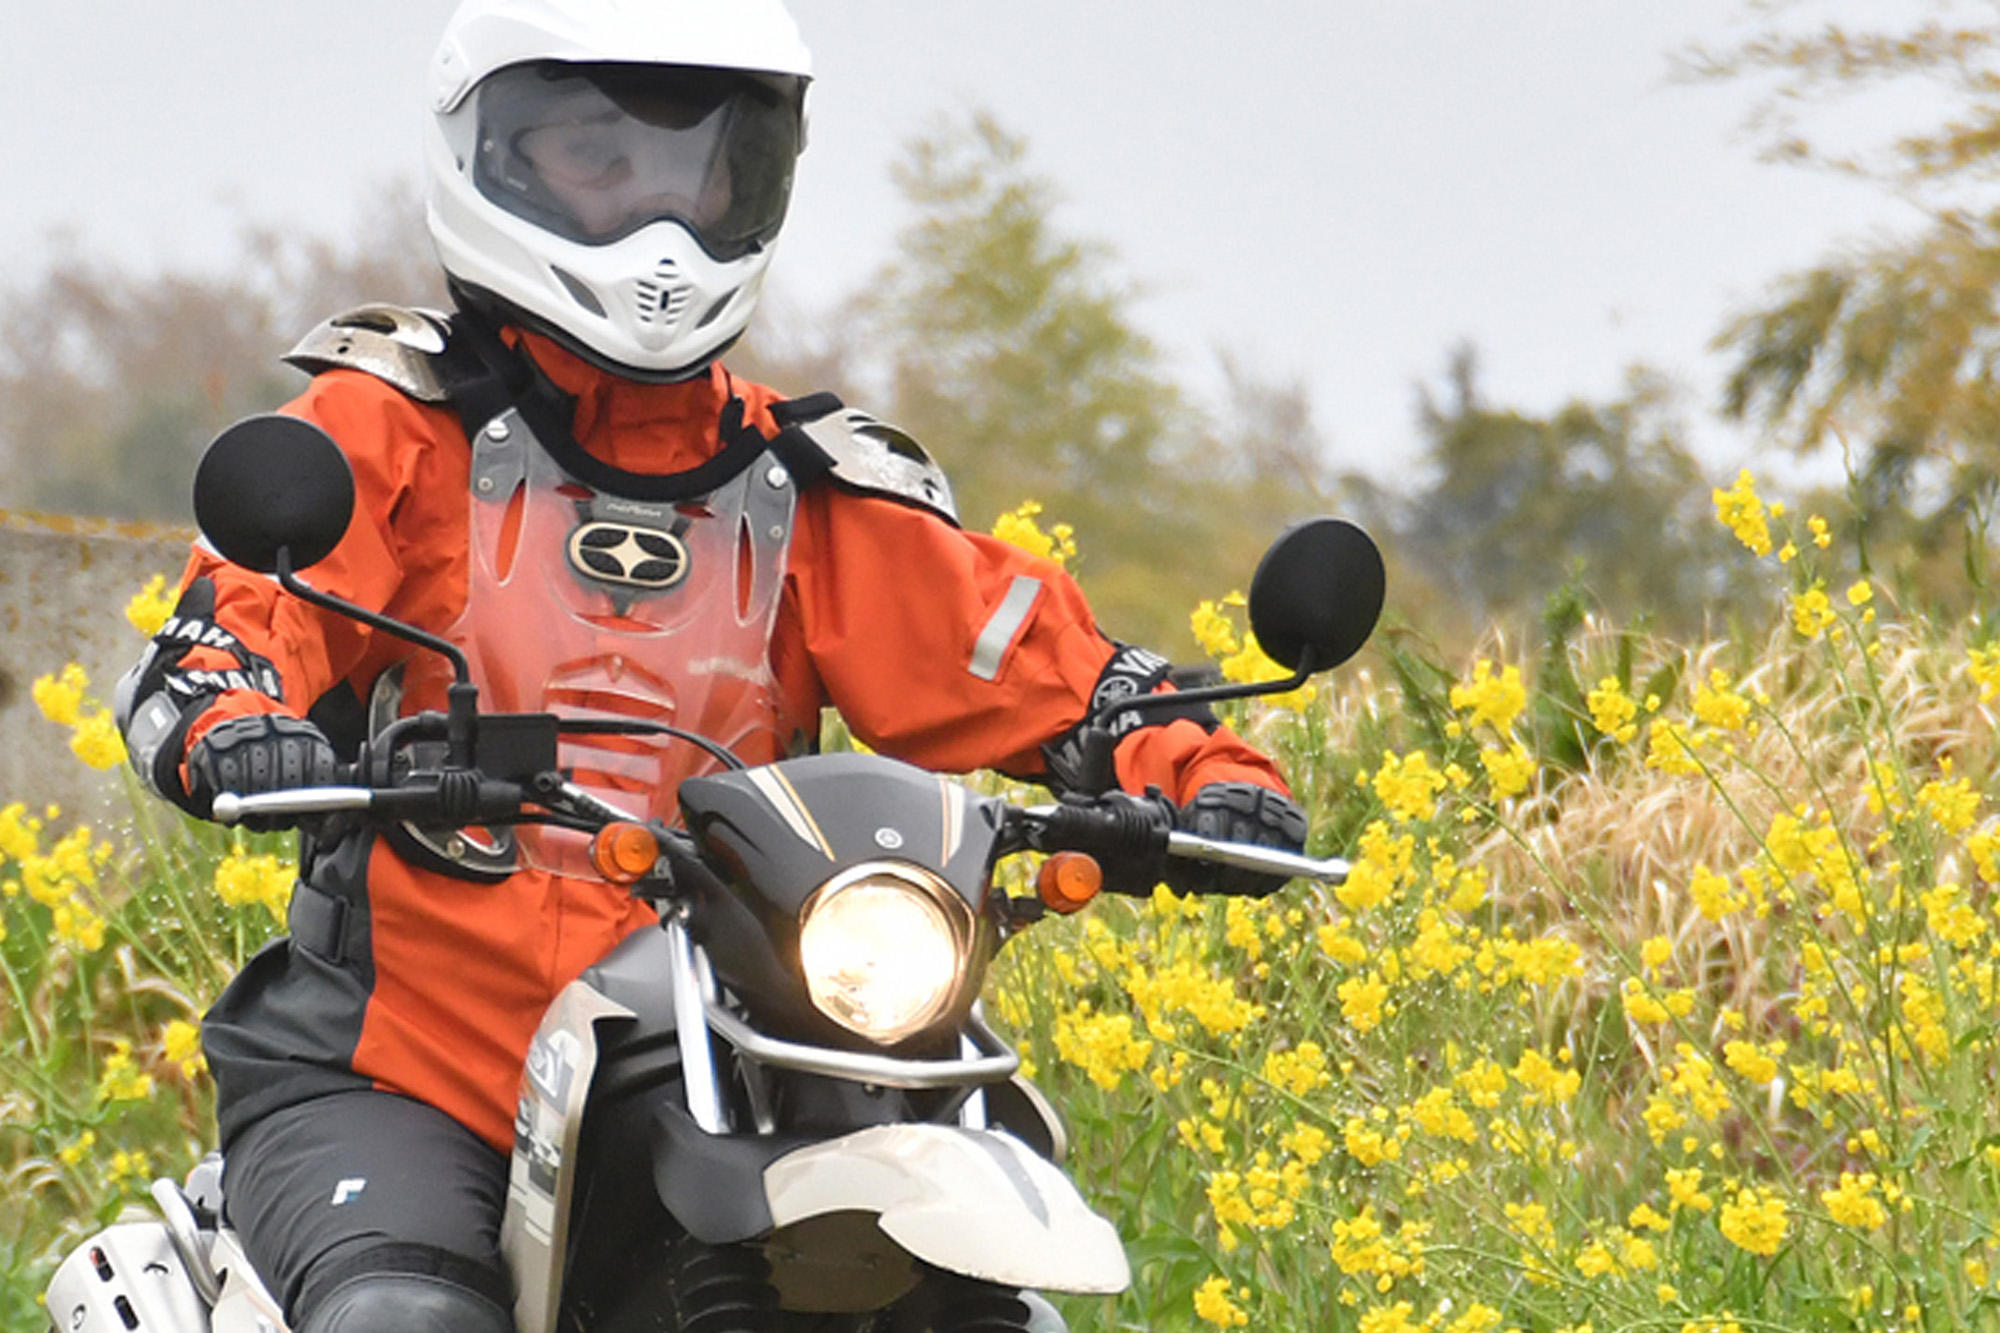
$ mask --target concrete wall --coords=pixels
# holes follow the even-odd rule
[[[124,617],[125,606],[155,573],[175,582],[185,563],[192,532],[163,527],[0,510],[0,738],[0,807],[19,800],[35,811],[53,801],[65,809],[60,829],[80,819],[102,827],[121,818],[126,800],[118,772],[101,773],[88,769],[68,751],[69,730],[44,718],[31,697],[32,681],[76,661],[88,673],[91,695],[108,706],[115,681],[139,655],[145,641]]]

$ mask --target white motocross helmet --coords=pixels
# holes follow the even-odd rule
[[[781,0],[465,0],[451,18],[431,66],[433,125],[427,148],[427,220],[441,263],[459,289],[620,376],[674,382],[698,374],[742,333],[755,304],[789,200],[796,159],[803,146],[803,102],[811,57]]]

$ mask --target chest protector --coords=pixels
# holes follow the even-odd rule
[[[499,711],[547,711],[569,718],[655,721],[698,732],[754,765],[781,757],[778,684],[769,658],[797,498],[787,469],[764,454],[706,495],[678,502],[644,502],[595,490],[567,474],[511,408],[473,437],[468,594],[464,613],[445,633],[468,654],[484,708]],[[674,820],[678,782],[718,765],[699,747],[662,736],[565,736],[558,759],[576,784],[624,810]],[[585,835],[528,826],[519,831],[529,861],[555,871],[580,873]]]
[[[505,350],[483,318],[369,305],[331,319],[309,334],[285,359],[311,374],[342,367],[372,374],[421,402],[451,406],[465,422],[472,448],[467,608],[445,634],[468,655],[484,709],[667,723],[722,743],[749,765],[767,762],[788,752],[771,649],[800,488],[828,478],[849,490],[919,506],[957,525],[949,483],[925,451],[903,432],[822,394],[771,406],[780,432],[770,442],[744,424],[741,400],[731,400],[718,427],[724,450],[693,472],[653,479],[681,499],[655,500],[618,493],[631,482],[582,452],[568,435],[564,411],[551,411],[524,358]],[[626,811],[674,820],[678,782],[717,767],[702,749],[670,737],[566,737],[558,756],[577,784]],[[510,839],[404,826],[399,846],[437,868],[476,879],[504,877],[516,865]],[[375,681],[368,707],[371,735],[393,720],[433,664],[418,660]],[[526,827],[519,837],[533,864],[578,874],[586,847],[581,836]],[[441,693],[442,680],[431,680],[425,697]]]

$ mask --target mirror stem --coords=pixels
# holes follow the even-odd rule
[[[1293,676],[1282,680],[1231,684],[1129,697],[1107,707],[1094,718],[1081,737],[1081,774],[1077,790],[1097,796],[1117,787],[1114,754],[1119,735],[1110,724],[1120,715],[1196,704],[1283,693],[1299,688],[1317,671],[1314,652],[1307,647]]]
[[[473,761],[473,740],[478,707],[478,690],[472,681],[468,658],[455,644],[334,595],[317,590],[300,580],[294,571],[290,548],[281,546],[275,555],[274,570],[276,579],[285,590],[307,602],[370,626],[410,643],[443,655],[452,665],[455,681],[448,689],[447,734],[450,764],[455,767],[470,767]]]

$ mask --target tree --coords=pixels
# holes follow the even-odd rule
[[[1755,119],[1770,158],[1857,178],[1901,196],[1919,210],[1924,222],[1909,234],[1857,246],[1781,279],[1770,302],[1730,322],[1718,341],[1735,356],[1724,407],[1735,416],[1763,421],[1802,454],[1836,441],[1851,450],[1861,508],[1878,524],[1900,517],[1919,544],[1934,544],[1964,516],[1990,514],[2000,479],[2000,213],[1990,189],[2000,162],[2000,21],[1988,8],[1967,19],[1963,4],[1934,3],[1929,18],[1903,30],[1852,31],[1835,23],[1786,27],[1774,17],[1760,33],[1730,48],[1692,52],[1686,68],[1696,78],[1762,82],[1766,94]],[[1847,144],[1800,129],[1799,109],[1840,103],[1875,109],[1906,105],[1918,97],[1927,122],[1878,144]]]
[[[1727,577],[1714,562],[1708,499],[1699,468],[1681,442],[1670,390],[1656,375],[1634,371],[1625,396],[1604,405],[1575,401],[1545,419],[1488,404],[1479,390],[1477,352],[1463,345],[1452,353],[1441,394],[1420,388],[1420,418],[1427,442],[1428,481],[1409,497],[1397,539],[1415,570],[1445,597],[1463,607],[1472,626],[1535,616],[1549,595],[1567,583],[1581,584],[1594,604],[1625,622],[1647,615],[1677,629],[1698,625],[1708,602],[1723,590]]]
[[[868,355],[884,367],[889,399],[879,411],[923,441],[947,468],[967,526],[983,527],[1029,498],[1077,528],[1086,546],[1080,574],[1111,633],[1161,646],[1188,646],[1187,612],[1194,602],[1245,582],[1254,550],[1276,533],[1275,519],[1304,517],[1319,502],[1327,480],[1303,395],[1233,375],[1236,401],[1219,426],[1168,378],[1159,353],[1127,314],[1133,291],[1111,277],[1107,249],[1061,235],[1053,224],[1051,187],[1028,169],[1026,145],[985,114],[913,140],[895,178],[914,215],[900,236],[897,254],[855,309]],[[1255,522],[1269,529],[1252,532],[1242,503],[1255,494]]]
[[[27,284],[0,296],[0,504],[183,523],[190,517],[188,483],[201,450],[220,429],[247,413],[271,410],[304,384],[303,376],[282,365],[278,357],[320,319],[367,300],[438,304],[443,298],[413,188],[392,185],[377,192],[362,223],[344,242],[245,228],[238,247],[243,261],[228,273],[137,273],[97,258],[65,253]]]

